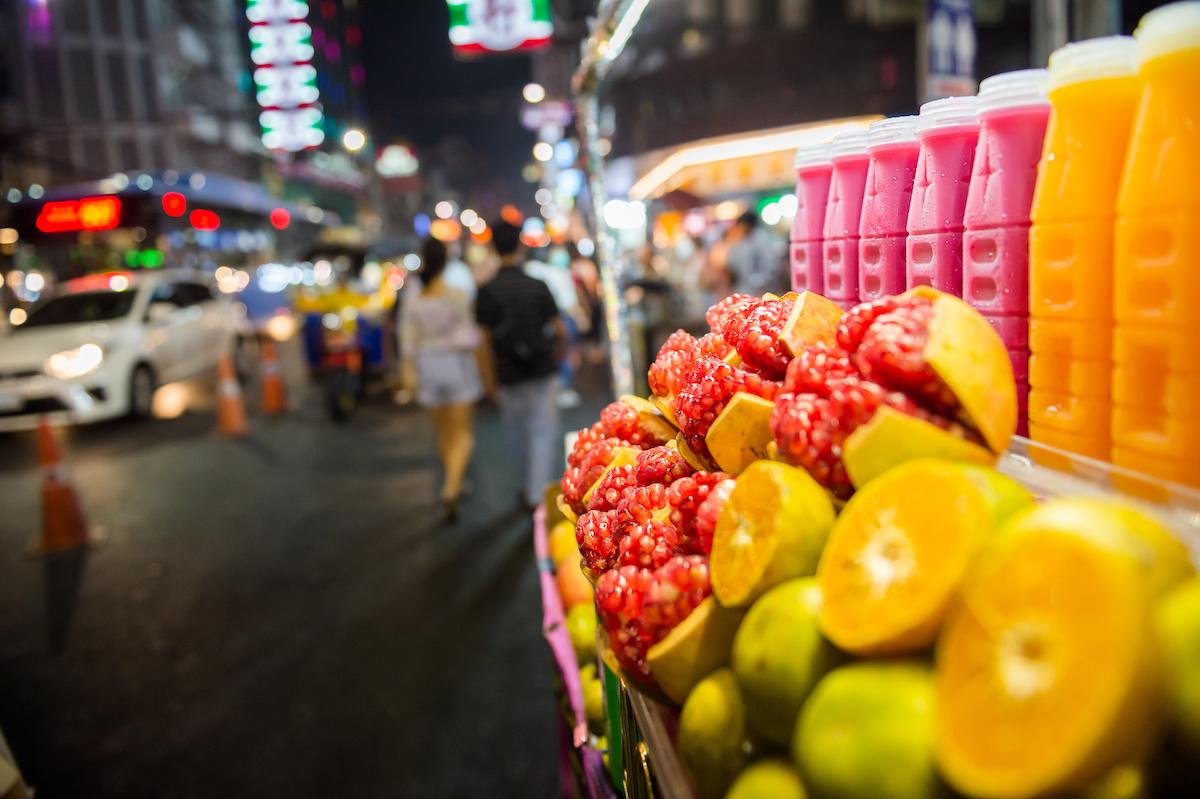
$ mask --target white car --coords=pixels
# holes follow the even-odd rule
[[[214,292],[199,274],[166,272],[152,273],[112,272],[66,281],[50,296],[29,309],[26,320],[0,337],[0,431],[32,429],[42,414],[57,422],[86,423],[123,416],[145,417],[151,413],[155,389],[162,384],[201,376],[214,369],[221,353],[234,353],[246,328],[244,310]]]

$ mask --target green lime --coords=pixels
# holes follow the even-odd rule
[[[714,672],[697,684],[684,704],[680,715],[677,740],[680,758],[701,797],[721,797],[737,775],[753,759],[755,748],[748,735],[744,703],[732,671],[726,667]]]
[[[807,795],[799,776],[789,763],[776,759],[765,759],[752,764],[739,775],[725,796],[725,799],[806,799]]]
[[[837,650],[822,637],[818,624],[821,600],[820,590],[814,578],[801,578],[783,583],[770,590],[753,604],[738,629],[733,645],[732,666],[743,695],[751,728],[769,742],[784,748],[789,744],[801,706],[819,679],[841,659]]]
[[[806,784],[816,795],[853,799],[929,799],[940,794],[933,753],[933,686],[931,672],[925,665],[911,662],[860,662],[834,669],[819,682],[802,709],[792,744],[792,753]]]

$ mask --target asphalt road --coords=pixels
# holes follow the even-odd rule
[[[65,438],[70,464],[90,521],[107,529],[107,545],[70,558],[27,559],[24,548],[39,529],[39,483],[32,435],[0,436],[0,725],[38,798],[83,797],[545,797],[557,794],[557,747],[550,657],[540,634],[540,607],[528,516],[516,505],[517,479],[508,465],[502,427],[493,409],[480,410],[472,492],[456,525],[441,524],[432,433],[423,414],[376,399],[347,426],[327,422],[311,393],[297,391],[302,407],[282,419],[252,418],[253,438],[236,442],[215,436],[212,409],[204,396],[179,418],[69,430]],[[584,407],[565,415],[565,428],[592,421],[605,397],[598,389]]]

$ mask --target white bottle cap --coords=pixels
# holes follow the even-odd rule
[[[930,130],[963,127],[977,127],[979,123],[978,116],[978,100],[974,95],[949,97],[931,101],[921,105],[918,120],[918,133],[923,133]]]
[[[871,123],[868,129],[868,145],[869,149],[893,144],[917,142],[917,131],[918,117],[913,115],[888,118]]]
[[[828,165],[831,160],[831,148],[829,142],[817,145],[808,145],[797,148],[795,155],[794,168],[799,169]]]
[[[1191,0],[1165,5],[1149,12],[1142,17],[1134,34],[1139,62],[1144,63],[1155,58],[1181,51],[1200,47],[1200,2]]]
[[[836,159],[854,156],[863,156],[867,155],[868,139],[867,130],[856,130],[836,135],[829,146],[831,158]]]
[[[1132,37],[1122,36],[1108,36],[1065,45],[1050,54],[1048,65],[1049,77],[1048,82],[1050,90],[1067,85],[1110,78],[1133,76],[1137,70],[1137,45]]]
[[[998,74],[981,81],[978,99],[978,106],[980,114],[1002,109],[1048,104],[1047,91],[1047,69],[1027,69]]]

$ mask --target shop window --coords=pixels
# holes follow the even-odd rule
[[[90,32],[90,26],[88,8],[90,0],[59,0],[57,10],[61,17],[66,32],[86,34]]]
[[[31,52],[34,73],[37,83],[37,101],[39,113],[42,119],[50,121],[60,121],[64,119],[64,88],[56,48],[51,45],[34,47]]]

